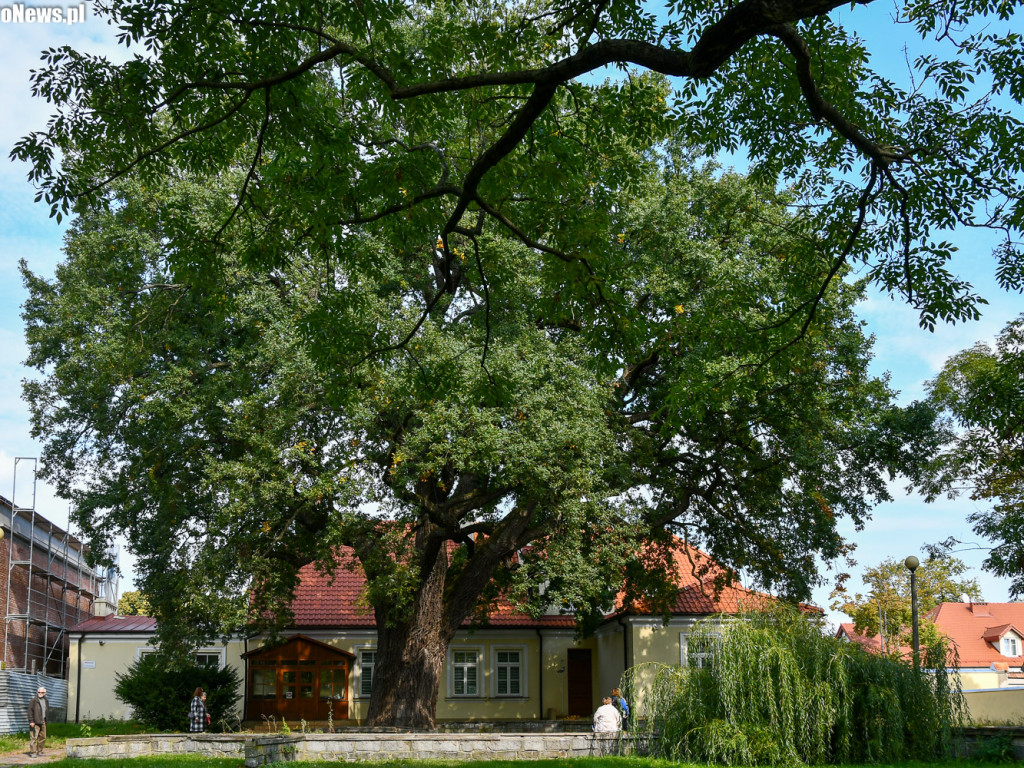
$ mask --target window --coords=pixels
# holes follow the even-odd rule
[[[496,678],[495,687],[495,696],[523,696],[523,669],[522,661],[523,655],[520,650],[496,650],[495,655],[494,669]]]
[[[1020,643],[1016,637],[1007,636],[1003,638],[1003,655],[1011,657],[1015,657],[1020,655]]]
[[[282,698],[286,700],[296,700],[296,690],[298,686],[298,672],[295,670],[283,670],[281,674],[282,688]]]
[[[194,654],[194,660],[197,666],[215,669],[220,669],[222,665],[222,654],[218,651],[203,651]],[[151,647],[137,648],[137,657],[141,659],[145,655],[156,653],[158,649]]]
[[[680,638],[681,666],[700,669],[710,667],[722,641],[721,635],[716,632],[703,631],[689,635],[681,634]]]
[[[215,669],[220,669],[221,655],[218,653],[195,653],[195,661],[198,666]]]
[[[298,697],[301,699],[313,700],[314,696],[314,670],[299,670],[298,675],[299,682]]]
[[[252,699],[274,699],[276,696],[276,670],[272,668],[267,668],[254,668],[252,672]]]
[[[451,674],[452,678],[452,696],[479,696],[478,684],[479,676],[479,652],[475,650],[454,650],[452,654]]]
[[[359,697],[368,697],[371,695],[373,682],[373,673],[375,664],[376,650],[363,650],[359,652],[359,668],[360,672]]]
[[[320,701],[340,701],[346,697],[347,669],[342,666],[323,666],[320,670],[319,680],[320,686]]]

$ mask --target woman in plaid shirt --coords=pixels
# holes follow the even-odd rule
[[[203,732],[207,727],[208,717],[205,705],[206,694],[201,686],[195,689],[194,696],[191,703],[189,715],[189,732]]]

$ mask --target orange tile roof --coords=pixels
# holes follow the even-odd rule
[[[1001,639],[1006,632],[1012,629],[1018,635],[1024,636],[1020,631],[1011,624],[1004,624],[996,627],[987,628],[983,636],[983,639],[988,642],[996,642]]]
[[[328,628],[374,628],[376,624],[372,609],[360,601],[365,585],[365,577],[350,548],[339,548],[339,566],[333,574],[321,573],[310,563],[299,570],[299,582],[292,605],[295,629]],[[705,553],[679,542],[665,567],[672,567],[675,582],[680,587],[672,613],[686,615],[709,615],[719,613],[734,613],[758,607],[773,598],[765,594],[734,585],[725,587],[715,594],[714,579],[724,571]],[[575,628],[575,617],[570,614],[546,615],[534,618],[519,612],[505,599],[499,599],[490,609],[484,626],[528,628]],[[90,619],[75,627],[74,631],[102,632],[117,631],[152,631],[156,621],[145,617],[119,617],[145,620],[150,623],[144,627],[135,623],[117,623],[104,619]],[[654,612],[635,602],[624,606],[624,593],[620,593],[616,601],[616,609],[608,618],[620,615],[653,615]],[[469,618],[463,626],[480,625]]]
[[[373,610],[361,604],[359,599],[365,585],[365,577],[360,566],[349,567],[354,561],[350,548],[341,548],[339,555],[340,566],[332,575],[318,572],[312,564],[304,566],[299,572],[300,580],[292,606],[296,628],[363,628],[372,628],[376,626]],[[574,627],[573,616],[553,615],[535,619],[516,612],[507,601],[500,601],[488,614],[488,626],[543,627]],[[464,625],[471,625],[473,621],[467,620]]]
[[[882,639],[880,635],[869,636],[865,634],[858,633],[854,622],[840,623],[836,636],[838,638],[844,637],[849,641],[859,645],[869,651],[877,653],[882,653]],[[899,651],[901,656],[907,659],[911,659],[913,655],[912,647],[908,646],[900,646]]]
[[[292,605],[296,627],[342,626],[347,627],[376,627],[372,608],[361,605],[359,600],[365,586],[365,576],[355,560],[351,548],[343,548],[339,553],[339,567],[331,574],[320,573],[311,563],[299,570],[299,582]]]
[[[854,622],[840,623],[836,634],[836,638],[844,638],[850,642],[861,646],[870,651],[877,652],[881,652],[881,639],[880,635],[870,636],[857,632]]]
[[[959,653],[961,668],[988,668],[994,663],[1008,663],[1011,668],[1020,668],[1024,662],[1024,656],[1008,657],[999,652],[985,637],[1002,637],[1008,630],[1022,636],[1018,647],[1024,646],[1024,635],[1020,634],[1024,626],[1024,602],[1008,603],[960,603],[944,602],[927,614],[942,633],[951,639]]]

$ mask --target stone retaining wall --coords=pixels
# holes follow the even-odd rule
[[[963,751],[966,756],[971,756],[980,751],[985,752],[985,742],[995,739],[1002,741],[1014,751],[1017,760],[1024,761],[1024,726],[981,726],[964,729]]]
[[[68,758],[137,757],[168,754],[187,754],[244,759],[247,768],[257,768],[272,763],[300,760],[365,761],[396,759],[442,759],[446,760],[571,758],[589,756],[646,754],[649,744],[645,739],[627,734],[559,733],[448,733],[348,732],[333,734],[166,734],[114,736],[68,739],[66,749]],[[1024,727],[978,727],[964,729],[963,750],[968,755],[979,749],[979,742],[995,738],[1008,741],[1020,759],[1024,759]]]
[[[145,736],[115,736],[67,740],[67,757],[72,758],[136,757],[160,754],[196,754],[214,757],[244,758],[247,768],[257,768],[266,764],[299,760],[361,761],[400,759],[484,760],[489,759],[541,759],[632,754],[647,744],[627,735],[579,733],[343,733],[329,734],[253,735],[249,734],[164,734]]]
[[[85,738],[68,738],[66,744],[67,758],[100,758],[135,757],[172,754],[196,754],[213,757],[223,757],[244,758],[246,741],[256,737],[242,734],[151,734],[147,735],[119,735]]]

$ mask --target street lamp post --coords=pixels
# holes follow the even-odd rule
[[[917,601],[916,571],[920,563],[918,558],[912,555],[906,558],[904,565],[910,572],[911,601],[912,613],[912,639],[913,661],[915,670],[920,668],[919,644],[918,603]]]

